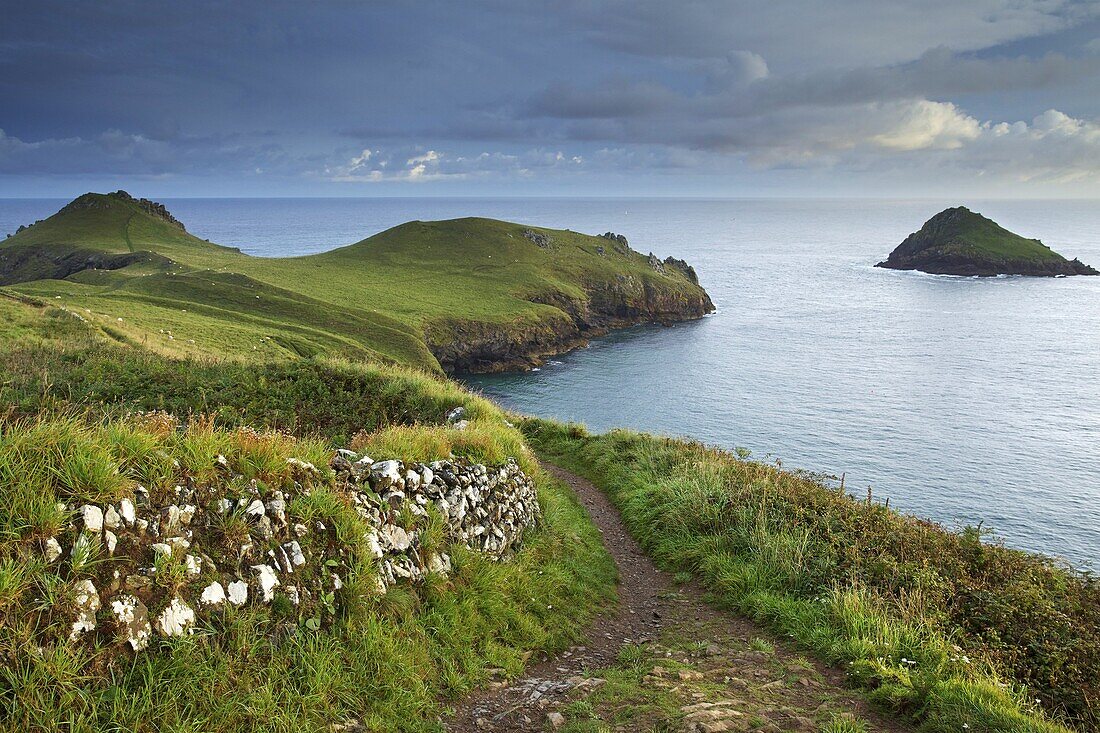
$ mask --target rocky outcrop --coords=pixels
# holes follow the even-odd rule
[[[137,199],[124,190],[120,190],[103,196],[90,193],[81,196],[71,202],[61,209],[60,213],[99,208],[105,208],[110,205],[109,198],[134,204],[144,212],[160,219],[180,229],[185,231],[184,225],[171,214],[163,204],[144,198]]]
[[[214,468],[220,477],[207,485],[180,485],[159,497],[138,486],[134,497],[103,505],[89,504],[68,508],[73,519],[60,535],[42,541],[43,560],[50,565],[65,563],[67,576],[80,576],[58,610],[71,620],[69,640],[101,644],[113,641],[137,653],[147,648],[153,638],[191,635],[207,618],[227,607],[254,604],[277,606],[280,617],[290,617],[312,630],[334,620],[343,602],[360,602],[345,593],[363,593],[363,563],[375,569],[371,594],[382,594],[395,584],[421,582],[428,574],[448,575],[451,571],[449,548],[460,545],[504,561],[521,547],[525,532],[537,523],[540,512],[534,485],[513,460],[494,467],[458,460],[406,464],[398,460],[375,461],[348,450],[340,450],[324,472],[308,462],[289,459],[293,490],[272,490],[256,480],[245,481],[224,456],[218,456]],[[319,490],[336,491],[337,500],[352,509],[365,530],[360,542],[349,543],[348,526],[319,513],[308,498]],[[443,537],[424,531],[435,521],[442,522]],[[452,422],[461,428],[461,413]]]
[[[1005,229],[987,218],[960,206],[944,210],[926,222],[919,231],[911,234],[876,267],[901,270],[916,270],[933,274],[972,276],[1018,275],[1054,277],[1076,275],[1099,275],[1098,271],[1076,259],[1070,260],[1053,251],[1039,240],[1025,238]]]
[[[529,369],[540,365],[548,358],[582,346],[591,338],[602,335],[613,329],[648,323],[667,325],[700,318],[714,310],[714,306],[704,289],[666,287],[645,278],[620,274],[614,280],[589,283],[585,298],[570,297],[558,291],[550,291],[530,296],[529,301],[556,307],[560,314],[525,323],[499,324],[441,318],[426,329],[429,348],[446,371],[453,373],[483,373]]]
[[[663,262],[665,267],[679,271],[691,282],[697,286],[699,283],[697,274],[692,266],[688,264],[685,260],[679,259],[669,256]]]
[[[552,239],[548,234],[530,229],[526,229],[523,233],[523,236],[540,248],[547,249],[551,247],[552,243]]]
[[[41,279],[63,279],[87,270],[119,270],[135,264],[150,264],[163,269],[173,264],[172,260],[162,255],[148,251],[113,253],[87,249],[70,250],[59,248],[52,249],[38,248],[21,248],[12,250],[0,249],[0,286]]]
[[[652,253],[645,257],[631,250],[626,237],[609,231],[598,237],[608,242],[615,255],[609,255],[605,246],[596,245],[596,254],[602,257],[620,256],[633,265],[610,277],[590,278],[582,282],[583,295],[552,288],[522,296],[528,301],[553,307],[559,311],[524,321],[504,324],[449,318],[436,319],[425,326],[427,346],[446,372],[453,373],[480,373],[530,369],[542,364],[546,358],[583,346],[590,338],[604,334],[613,329],[648,323],[667,325],[700,318],[716,310],[709,296],[700,285],[695,270],[686,261],[670,257],[662,260]],[[549,248],[555,246],[548,235],[527,228],[522,235],[540,247]],[[638,270],[637,263],[647,263],[654,276]]]

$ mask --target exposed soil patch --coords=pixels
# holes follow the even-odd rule
[[[598,619],[590,626],[585,644],[530,665],[520,681],[495,683],[487,690],[462,702],[446,725],[449,731],[605,731],[814,731],[849,720],[856,730],[905,731],[909,728],[875,714],[857,694],[843,688],[843,675],[835,670],[810,662],[752,623],[717,610],[706,604],[702,590],[693,584],[679,585],[653,564],[627,532],[610,500],[588,481],[549,464],[544,467],[573,488],[597,526],[620,572],[619,601],[615,611]]]

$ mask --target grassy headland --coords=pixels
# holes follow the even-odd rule
[[[402,364],[428,370],[488,370],[531,365],[609,328],[647,321],[665,322],[699,317],[714,308],[687,263],[642,256],[621,240],[484,219],[407,223],[346,247],[303,258],[258,258],[193,237],[179,223],[152,205],[121,193],[82,195],[54,215],[0,242],[0,283],[19,293],[55,303],[107,328],[119,339],[167,354],[275,358],[323,355]]]
[[[984,542],[976,529],[954,534],[933,523],[900,515],[878,504],[863,502],[814,480],[695,443],[619,431],[596,437],[580,428],[531,419],[522,426],[533,447],[552,460],[587,476],[610,494],[643,547],[669,569],[696,574],[723,604],[762,622],[848,672],[849,678],[885,707],[920,721],[926,731],[1064,731],[1058,720],[1095,731],[1100,713],[1100,589],[1092,578],[1079,576],[1047,559]]]

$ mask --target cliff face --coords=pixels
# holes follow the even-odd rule
[[[429,326],[427,334],[429,349],[447,372],[483,373],[527,369],[542,364],[546,358],[583,346],[589,338],[607,333],[611,329],[647,323],[666,325],[699,318],[714,311],[715,307],[706,291],[694,283],[687,287],[680,283],[649,280],[631,275],[619,275],[613,280],[586,284],[584,298],[571,297],[556,290],[532,296],[529,300],[555,308],[544,317],[526,323],[500,324],[454,319],[436,321]]]
[[[1028,239],[1005,229],[989,219],[963,207],[946,209],[926,222],[920,230],[908,236],[878,267],[903,270],[916,270],[929,273],[969,276],[992,276],[1004,274],[1034,276],[1097,275],[1098,271],[1076,259],[1069,260],[1035,239]]]

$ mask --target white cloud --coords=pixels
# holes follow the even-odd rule
[[[921,100],[895,108],[896,116],[887,130],[870,136],[868,140],[871,144],[893,151],[912,151],[928,149],[957,149],[978,137],[982,132],[982,125],[978,120],[961,112],[954,104]]]
[[[987,124],[983,126],[982,135],[954,162],[967,168],[986,173],[997,173],[1022,182],[1044,182],[1063,183],[1088,180],[1100,180],[1100,122],[1074,118],[1060,111],[1051,109],[1035,117],[1030,124],[1025,122]]]
[[[317,175],[328,180],[342,182],[421,182],[490,177],[528,177],[536,170],[581,170],[585,164],[584,156],[567,154],[559,150],[532,149],[519,154],[486,151],[471,155],[455,154],[434,150],[410,153],[400,149],[389,151],[378,149],[365,159],[362,154],[355,155],[338,164],[327,166]]]

